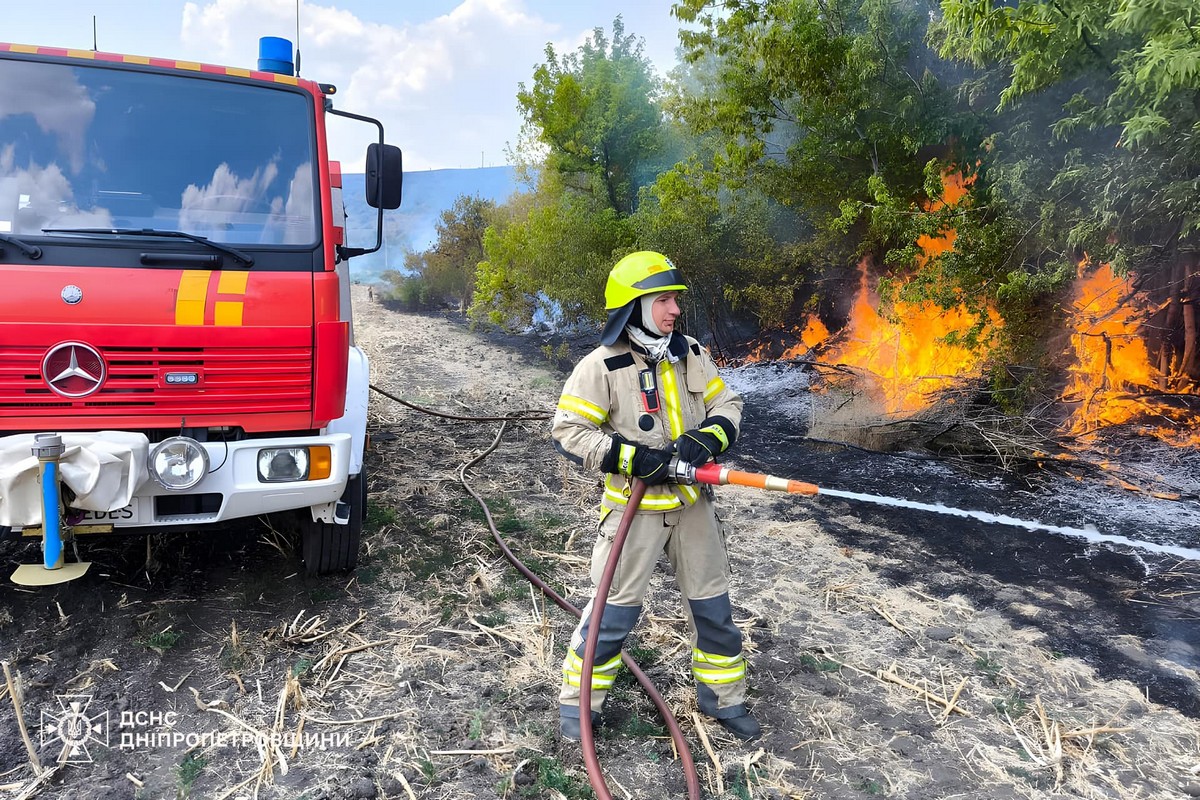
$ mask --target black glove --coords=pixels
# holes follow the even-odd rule
[[[681,435],[675,442],[675,449],[680,459],[693,466],[699,467],[706,463],[722,451],[722,442],[714,433],[699,429],[692,429]]]
[[[632,461],[632,476],[640,479],[648,485],[654,485],[667,482],[670,476],[668,466],[673,454],[667,451],[654,449],[638,445]]]
[[[676,440],[675,449],[681,459],[693,466],[699,467],[729,448],[736,438],[737,430],[731,421],[722,416],[711,416],[700,423],[698,427],[687,431]]]
[[[639,478],[649,485],[664,483],[669,479],[669,471],[667,467],[672,457],[669,451],[654,449],[644,445],[632,443],[617,435],[613,435],[611,448],[600,465],[604,472],[616,473]]]

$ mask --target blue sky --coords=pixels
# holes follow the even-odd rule
[[[646,53],[662,75],[674,65],[678,23],[669,13],[673,0],[611,0],[604,2],[534,0],[341,0],[335,3],[299,2],[301,75],[337,86],[336,107],[378,118],[384,123],[388,141],[404,149],[406,170],[491,166],[506,163],[505,146],[517,144],[521,121],[515,98],[518,81],[530,82],[535,65],[543,61],[545,44],[553,43],[559,52],[573,51],[596,26],[609,31],[615,15],[621,15],[627,31],[645,39]],[[46,0],[5,3],[0,40],[17,43],[91,49],[94,17],[99,50],[254,68],[260,35],[296,39],[297,0]],[[333,154],[357,172],[368,131],[341,121],[330,129]]]

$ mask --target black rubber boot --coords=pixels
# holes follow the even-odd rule
[[[580,728],[581,726],[581,721],[579,717],[567,716],[560,716],[560,735],[565,739],[573,741],[581,741],[581,736]],[[601,717],[599,712],[591,712],[592,727],[593,731],[600,725]]]
[[[748,741],[760,738],[762,731],[761,726],[750,714],[746,713],[736,717],[717,719],[718,723],[737,738]]]

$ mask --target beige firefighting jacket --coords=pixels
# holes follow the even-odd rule
[[[667,450],[683,432],[698,427],[709,417],[720,416],[740,430],[743,403],[739,395],[723,382],[708,351],[693,338],[674,333],[673,352],[687,354],[673,365],[665,358],[655,366],[647,362],[623,337],[611,346],[599,346],[579,362],[564,386],[553,422],[552,437],[558,450],[587,469],[598,470],[613,444],[612,434],[616,433],[630,442]],[[694,486],[663,484],[649,487],[638,509],[643,512],[664,512],[696,501],[700,490]],[[624,475],[608,473],[601,506],[611,509],[624,507],[628,493],[628,480]],[[657,412],[647,411],[645,395],[639,383],[639,372],[650,369],[655,373],[659,403]]]

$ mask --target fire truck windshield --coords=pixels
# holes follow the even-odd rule
[[[309,96],[295,89],[232,81],[204,75],[155,72],[0,58],[0,233],[30,243],[44,237],[43,228],[151,229],[180,232],[235,245],[314,245],[318,240],[319,221],[314,119]]]

